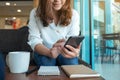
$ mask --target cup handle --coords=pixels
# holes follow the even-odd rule
[[[8,59],[9,61],[8,57],[9,59],[9,54],[7,54],[6,59],[6,64],[9,68],[9,62]]]

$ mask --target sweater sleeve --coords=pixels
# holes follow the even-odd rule
[[[42,44],[42,40],[43,41],[41,37],[39,36],[41,35],[40,31],[38,27],[40,26],[37,25],[37,21],[36,12],[35,13],[36,9],[33,9],[30,13],[29,24],[28,22],[29,32],[28,43],[34,51],[35,46],[38,44]]]

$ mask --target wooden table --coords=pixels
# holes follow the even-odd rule
[[[37,75],[37,71],[36,71],[31,74],[27,76],[26,75],[25,73],[20,73],[14,74],[16,73],[10,73],[7,67],[6,72],[6,79],[4,80],[106,80],[101,77],[93,78],[75,78],[71,79],[67,76],[66,75],[59,66],[60,72],[61,75],[57,76],[39,76]],[[34,68],[34,66],[29,67],[32,68]]]

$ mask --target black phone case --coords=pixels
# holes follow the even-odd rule
[[[71,45],[72,47],[77,48],[84,38],[84,36],[70,36],[68,40],[66,42],[64,46],[66,48],[69,50],[66,46],[67,45]]]

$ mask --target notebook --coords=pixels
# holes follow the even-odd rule
[[[98,77],[101,75],[99,74],[95,71],[91,69],[90,68],[83,65],[64,65],[62,66],[61,67],[67,75],[71,78],[76,78],[89,77]]]
[[[59,66],[40,66],[40,67],[37,74],[40,75],[60,75],[60,71],[58,67]]]

